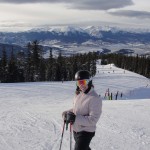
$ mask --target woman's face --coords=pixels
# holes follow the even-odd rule
[[[83,92],[84,92],[88,89],[88,85],[81,85],[83,84],[79,85],[80,90]]]
[[[79,87],[82,92],[85,92],[88,88],[88,80],[78,80],[77,83],[78,88]]]

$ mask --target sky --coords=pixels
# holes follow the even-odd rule
[[[73,24],[98,25],[101,23],[117,24],[121,24],[136,27],[136,26],[147,27],[150,25],[150,0],[0,0],[0,27],[9,27],[18,26],[22,27],[27,26],[52,25],[61,25],[65,24],[66,25]]]

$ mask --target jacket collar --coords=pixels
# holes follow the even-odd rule
[[[85,94],[87,94],[91,93],[94,89],[94,88],[90,86],[84,93]]]

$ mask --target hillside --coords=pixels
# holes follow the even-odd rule
[[[74,81],[69,81],[67,82],[47,82],[25,83],[0,84],[0,140],[0,150],[58,150],[60,142],[61,132],[63,120],[62,121],[61,115],[62,111],[72,107],[72,100],[74,96],[75,86],[76,86]],[[150,81],[146,78],[137,74],[124,70],[117,68],[112,64],[105,66],[97,65],[97,73],[93,80],[96,92],[104,99],[104,96],[107,89],[114,93],[118,91],[123,93],[123,98],[118,97],[119,100],[103,100],[103,113],[97,125],[97,129],[96,134],[91,143],[92,150],[142,150],[150,150],[150,128],[149,126],[150,122],[149,118],[150,114]],[[65,131],[64,138],[62,146],[62,150],[69,150],[69,131]]]
[[[122,92],[123,96],[124,97],[118,97],[118,99],[135,99],[150,98],[150,94],[149,90],[150,86],[150,80],[147,79],[147,78],[135,73],[115,67],[113,64],[108,64],[110,65],[97,65],[97,70],[98,70],[96,75],[94,78],[94,84],[97,91],[102,97],[103,98],[105,94],[109,87],[109,92],[115,95],[117,92],[118,90],[119,96]]]

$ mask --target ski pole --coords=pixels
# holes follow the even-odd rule
[[[68,130],[68,124],[69,124],[66,120],[66,130]]]
[[[72,123],[70,121],[70,150],[72,150]]]
[[[59,150],[61,150],[62,143],[64,132],[64,130],[66,122],[64,121],[62,133],[61,138],[60,146]]]

